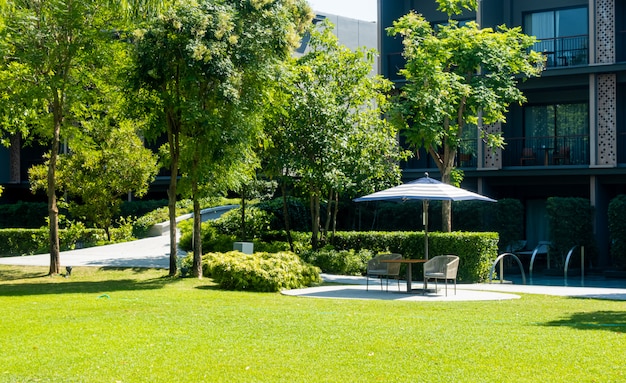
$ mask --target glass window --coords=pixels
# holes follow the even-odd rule
[[[524,108],[524,147],[532,148],[535,153],[544,153],[546,165],[555,161],[548,161],[551,156],[558,154],[563,155],[567,152],[567,164],[588,164],[589,132],[589,115],[587,103],[576,103],[574,104],[560,104],[529,106]]]
[[[588,19],[586,7],[557,10],[538,12],[526,14],[524,18],[524,29],[525,33],[536,36],[539,40],[533,49],[546,55],[548,67],[575,65],[582,65],[588,62]]]

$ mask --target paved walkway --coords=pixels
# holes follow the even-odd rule
[[[445,296],[445,291],[441,282],[437,293],[432,292],[425,294],[418,293],[406,294],[406,283],[401,281],[399,289],[395,281],[389,281],[389,291],[381,290],[380,285],[377,281],[370,280],[369,291],[366,291],[366,282],[364,277],[339,276],[325,274],[321,275],[325,281],[340,284],[303,289],[286,291],[282,294],[305,297],[344,299],[370,299],[416,301],[474,301],[520,299],[520,293],[565,296],[580,298],[617,300],[626,300],[626,280],[618,281],[623,287],[598,287],[599,281],[592,283],[596,286],[583,287],[579,286],[555,286],[552,280],[545,281],[551,284],[541,284],[541,278],[535,278],[534,285],[512,284],[508,283],[476,284],[457,284],[457,295],[454,294],[454,287],[448,286],[448,296]],[[413,287],[421,287],[420,282],[413,282]],[[430,282],[429,289],[434,285]]]
[[[165,268],[169,268],[169,255],[170,251],[169,244],[169,233],[159,236],[146,238],[134,241],[103,246],[93,247],[60,252],[60,261],[62,268],[69,266],[91,266]],[[0,258],[0,264],[11,265],[40,266],[50,266],[50,254],[40,254],[38,255]]]
[[[450,285],[447,298],[441,284],[439,294],[407,294],[405,282],[400,282],[400,292],[394,281],[390,281],[389,291],[382,291],[376,280],[371,282],[369,291],[366,290],[364,277],[352,277],[323,274],[324,281],[337,283],[336,284],[311,288],[285,291],[284,295],[320,298],[347,299],[368,299],[418,301],[469,301],[519,299],[520,293],[531,294],[542,294],[583,298],[626,300],[626,280],[610,280],[587,278],[585,286],[563,286],[563,278],[557,279],[535,278],[532,285],[512,284],[458,284],[456,296],[453,289]],[[169,268],[169,234],[162,235],[124,243],[60,252],[61,267],[72,266]],[[49,266],[49,254],[0,258],[0,265]],[[570,283],[576,283],[576,279],[572,278]],[[415,287],[420,287],[418,282],[414,282]],[[178,255],[184,255],[183,251]]]

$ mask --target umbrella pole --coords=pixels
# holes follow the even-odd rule
[[[428,213],[429,201],[427,200],[423,200],[423,220],[425,235],[425,259],[427,260],[429,259],[429,255],[428,234]]]

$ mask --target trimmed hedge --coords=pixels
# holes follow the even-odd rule
[[[481,233],[456,232],[448,233],[434,232],[429,234],[429,254],[430,258],[438,255],[451,254],[460,256],[460,264],[457,279],[461,282],[481,282],[487,280],[490,269],[498,254],[498,234],[493,232]],[[353,249],[357,251],[364,249],[377,253],[385,252],[398,253],[409,259],[425,259],[424,248],[424,232],[337,232],[333,240],[334,247],[338,250],[348,250]]]
[[[626,210],[626,195],[619,195],[610,201],[608,208],[609,230],[610,234],[611,244],[610,250],[614,266],[615,266],[621,269],[626,269],[626,215],[623,214]]]
[[[570,248],[576,245],[585,247],[585,253],[588,259],[593,259],[596,253],[596,249],[593,234],[593,208],[588,199],[580,198],[574,198],[552,197],[547,199],[547,207],[548,219],[550,231],[549,236],[551,243],[549,250],[552,258],[557,264],[557,268],[563,268],[565,261],[565,257]]]
[[[290,252],[245,254],[237,251],[233,251],[225,253],[209,253],[203,256],[203,274],[210,276],[224,289],[233,290],[241,290],[267,292],[275,292],[286,289],[292,289],[311,286],[322,282],[319,269],[302,261],[298,256]]]
[[[325,273],[341,275],[364,275],[367,269],[367,262],[376,255],[372,251],[364,249],[357,251],[352,249],[348,250],[321,249],[319,250],[306,250],[299,255],[306,262],[312,264],[318,267]]]

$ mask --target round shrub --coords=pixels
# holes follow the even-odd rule
[[[276,292],[281,290],[305,287],[321,283],[320,272],[318,268],[304,262],[296,255],[290,252],[245,254],[237,251],[233,251],[225,253],[209,253],[203,256],[203,274],[212,277],[221,288],[231,290],[241,290],[267,292]]]

